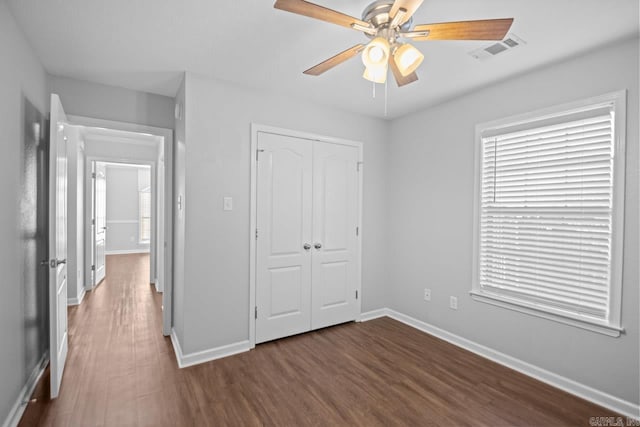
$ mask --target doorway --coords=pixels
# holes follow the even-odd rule
[[[361,271],[362,143],[257,125],[252,125],[252,152],[255,156],[252,165],[251,217],[250,342],[254,344],[359,319],[360,315]]]
[[[152,252],[152,248],[157,248],[157,227],[153,227],[157,220],[153,207],[157,199],[155,180],[152,177],[155,167],[154,163],[133,163],[109,162],[92,160],[90,165],[91,171],[91,191],[90,208],[91,216],[87,218],[92,239],[90,267],[92,290],[99,286],[108,274],[106,258],[111,255],[149,254],[151,259],[157,259],[157,251]],[[152,265],[161,264],[157,262],[149,264],[148,281],[156,286],[156,290],[160,292],[160,284]]]

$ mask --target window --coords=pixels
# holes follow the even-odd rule
[[[147,187],[139,192],[139,237],[140,243],[147,243],[150,241],[151,233],[151,196],[150,189]]]
[[[620,335],[620,324],[623,208],[624,198],[625,93],[621,92],[516,118],[482,125],[477,127],[474,265],[472,297],[477,300],[578,326],[615,336]]]

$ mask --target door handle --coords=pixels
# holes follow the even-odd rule
[[[322,247],[321,243],[315,243],[314,247],[318,250],[322,248]]]
[[[303,246],[303,248],[307,251],[311,249],[311,245],[309,243],[305,243]]]
[[[62,264],[66,264],[67,260],[65,259],[60,260],[56,259],[51,259],[49,263],[50,267],[51,268],[55,268],[60,265]]]

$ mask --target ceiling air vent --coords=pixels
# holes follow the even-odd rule
[[[512,33],[509,33],[503,41],[491,44],[491,45],[469,52],[469,55],[478,60],[483,61],[510,50],[512,50],[526,44],[524,40]]]

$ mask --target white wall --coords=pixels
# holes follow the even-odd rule
[[[139,233],[139,189],[151,186],[150,167],[135,167],[110,164],[106,168],[106,219],[107,227],[106,254],[121,253],[150,252],[150,242],[141,243]]]
[[[59,94],[62,103],[67,114],[109,120],[167,128],[173,128],[173,99],[169,97],[83,81],[65,77],[50,76],[48,82],[51,93]]]
[[[183,308],[184,334],[180,343],[184,352],[189,353],[247,340],[249,327],[249,258],[250,126],[252,122],[364,142],[364,195],[362,307],[364,311],[384,307],[386,222],[385,213],[386,186],[387,124],[382,121],[247,89],[186,73],[186,192]],[[234,200],[234,211],[222,212],[222,196],[231,196]]]
[[[0,211],[0,268],[2,295],[0,299],[0,388],[0,423],[4,423],[12,407],[19,397],[19,393],[27,379],[25,374],[34,368],[25,353],[26,322],[34,320],[25,318],[23,299],[24,281],[22,269],[24,240],[19,230],[20,219],[19,206],[21,183],[21,158],[23,138],[23,124],[24,98],[28,99],[41,113],[46,114],[49,108],[47,96],[45,71],[21,32],[5,2],[0,0],[0,56],[2,63],[0,67],[0,128],[2,132],[2,154],[0,158],[0,197],[2,204]]]
[[[391,308],[483,345],[636,404],[639,400],[638,230],[638,40],[634,39],[534,71],[393,122],[391,126],[389,209],[389,272],[388,303]],[[626,331],[619,339],[474,301],[468,296],[471,288],[472,234],[474,183],[474,131],[476,124],[610,92],[628,89],[626,190],[623,295],[623,324]],[[458,311],[447,308],[450,294],[458,297]],[[423,302],[422,291],[428,287],[432,289],[432,302]]]

